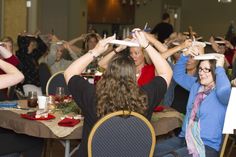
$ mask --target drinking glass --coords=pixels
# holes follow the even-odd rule
[[[37,107],[38,103],[37,105],[37,92],[35,91],[30,91],[29,90],[27,99],[28,105],[28,107]]]
[[[56,101],[58,101],[60,103],[64,101],[65,91],[64,93],[64,88],[62,87],[57,87],[56,90],[56,96],[55,94]]]

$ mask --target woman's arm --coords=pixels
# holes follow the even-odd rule
[[[231,87],[230,82],[226,74],[224,67],[224,58],[225,58],[223,54],[217,54],[216,57],[216,68],[215,72],[216,76],[216,83],[215,81],[216,87],[216,92],[217,96],[221,102],[222,103],[226,105],[228,104],[229,99],[231,91]]]
[[[73,60],[76,60],[78,58],[74,51],[72,49],[68,42],[66,42],[63,44],[64,48],[68,50],[70,55]]]
[[[99,66],[105,69],[107,68],[108,63],[110,60],[115,54],[120,52],[126,48],[128,46],[121,45],[120,46],[114,49],[100,60],[98,63]]]
[[[80,35],[80,36],[73,39],[67,42],[71,45],[75,45],[74,44],[79,41],[84,41],[87,35],[88,34],[84,34]]]
[[[18,83],[24,79],[24,76],[17,68],[10,64],[0,59],[0,69],[1,69],[7,74],[4,74],[0,75],[0,89],[1,89],[14,85]]]
[[[167,85],[169,86],[172,76],[173,73],[171,68],[167,62],[161,55],[161,54],[156,51],[156,49],[151,46],[146,38],[144,33],[136,29],[135,31],[134,29],[135,36],[138,40],[139,44],[145,49],[153,63],[155,67],[155,69],[159,76],[163,77],[166,81]]]
[[[194,83],[196,82],[197,78],[189,75],[186,72],[186,64],[189,58],[190,57],[183,56],[183,54],[181,54],[181,56],[179,60],[177,62],[174,67],[174,71],[173,69],[174,74],[173,77],[176,82],[177,83],[182,87],[187,90],[190,91],[191,88]]]
[[[144,32],[145,36],[150,43],[161,53],[162,53],[168,50],[166,46],[164,45],[158,40],[156,38],[153,34],[151,34]]]
[[[95,48],[89,51],[84,55],[79,58],[75,61],[65,70],[64,75],[66,82],[68,83],[71,77],[75,75],[80,75],[90,63],[100,55],[107,50],[108,46],[108,42],[115,39],[115,36],[112,36],[110,37],[99,41]]]
[[[185,40],[185,42],[179,45],[169,49],[166,51],[162,53],[162,57],[164,57],[166,59],[171,56],[175,53],[184,49],[190,46],[191,46],[192,42],[190,39],[189,40]]]

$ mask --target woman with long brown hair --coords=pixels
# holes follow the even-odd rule
[[[165,59],[150,45],[143,32],[136,29],[135,34],[140,46],[144,48],[147,52],[152,61],[159,76],[157,76],[149,83],[139,88],[136,82],[136,67],[133,58],[123,53],[118,53],[109,61],[108,66],[102,77],[95,86],[93,84],[89,84],[83,77],[79,76],[90,63],[100,55],[106,51],[108,47],[108,43],[116,38],[113,36],[99,41],[95,48],[91,50],[71,64],[64,73],[69,89],[75,101],[82,110],[84,117],[83,132],[81,145],[79,149],[79,156],[87,156],[87,142],[89,134],[93,126],[100,118],[109,113],[120,110],[126,110],[139,112],[145,116],[150,120],[154,108],[163,98],[172,76],[172,71]]]

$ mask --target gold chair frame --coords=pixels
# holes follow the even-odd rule
[[[96,131],[99,127],[101,125],[109,119],[116,116],[133,116],[140,119],[141,120],[147,125],[151,133],[152,141],[152,143],[150,151],[149,157],[153,157],[155,145],[156,143],[156,138],[154,129],[151,123],[142,115],[136,112],[131,112],[126,110],[124,111],[120,110],[122,111],[118,111],[108,114],[99,120],[93,127],[90,133],[88,140],[88,157],[92,157],[92,142],[94,135]]]

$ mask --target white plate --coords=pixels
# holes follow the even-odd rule
[[[178,42],[174,42],[176,41],[172,42],[172,44],[177,46],[181,44]]]
[[[218,44],[225,44],[225,41],[214,41]]]
[[[35,35],[27,34],[29,35],[25,35],[28,37],[35,37]]]
[[[193,46],[200,46],[205,47],[207,45],[203,42],[196,41],[192,42],[193,44]]]
[[[215,43],[220,44],[225,44],[225,41],[215,41]],[[208,45],[212,45],[212,43],[210,42],[205,42],[207,41],[203,42]]]
[[[65,43],[65,41],[64,40],[56,42],[57,45],[61,45]]]
[[[208,54],[204,54],[200,55],[194,57],[195,60],[209,60],[216,59],[216,56],[214,56],[218,53],[212,53]]]
[[[212,45],[211,42],[209,42],[205,41],[204,43],[208,45]]]
[[[117,40],[113,40],[109,42],[112,44],[124,45],[128,46],[133,47],[139,47],[141,46],[137,43],[133,41]]]

